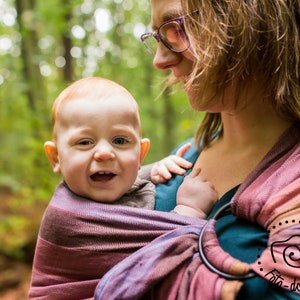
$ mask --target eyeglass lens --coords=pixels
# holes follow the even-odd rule
[[[185,32],[183,26],[174,21],[174,22],[167,23],[163,26],[160,28],[159,32],[162,42],[168,47],[172,50],[177,52],[181,52],[187,49],[189,45],[189,41],[188,40]]]
[[[182,52],[188,49],[189,45],[189,41],[184,29],[183,24],[179,24],[178,21],[171,21],[164,24],[158,29],[157,36],[164,45],[169,49],[175,52]],[[156,34],[152,34],[144,37],[144,42],[149,50],[153,53],[155,53],[157,49],[157,41],[154,35]]]

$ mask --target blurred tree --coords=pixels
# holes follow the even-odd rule
[[[39,68],[39,62],[38,58],[39,56],[40,50],[38,46],[38,36],[36,23],[35,16],[35,1],[31,0],[16,0],[17,19],[19,30],[21,34],[21,54],[23,65],[22,72],[23,70],[23,79],[26,83],[26,92],[30,109],[37,114],[38,110],[37,106],[39,100],[44,98],[43,80]]]
[[[65,0],[63,5],[67,8],[64,11],[63,18],[64,24],[66,24],[62,32],[62,46],[64,50],[64,53],[65,65],[63,69],[64,79],[64,81],[69,82],[73,81],[73,59],[71,54],[72,46],[72,42],[70,32],[69,24],[72,17],[71,4],[70,0]]]

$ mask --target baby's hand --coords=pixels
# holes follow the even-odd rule
[[[194,167],[191,173],[185,177],[177,192],[177,205],[174,211],[180,214],[187,215],[194,217],[202,218],[206,218],[211,209],[218,199],[218,195],[213,185],[209,181],[203,180],[200,174],[201,172],[201,168]]]
[[[192,163],[182,158],[186,151],[190,148],[191,145],[192,144],[188,143],[179,148],[175,155],[171,155],[165,158],[154,164],[151,170],[151,180],[154,184],[163,183],[172,178],[172,174],[184,175],[186,171],[186,169],[188,169],[192,167]]]

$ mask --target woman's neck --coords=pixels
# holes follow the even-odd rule
[[[249,108],[240,111],[222,112],[223,130],[223,135],[218,138],[208,147],[202,151],[196,163],[202,170],[201,175],[207,180],[211,181],[215,187],[220,197],[229,190],[244,181],[249,174],[259,163],[272,147],[280,136],[292,124],[275,115],[274,110],[265,106],[257,109]]]
[[[249,148],[256,148],[258,147],[269,148],[276,142],[278,138],[287,128],[291,126],[291,122],[284,120],[276,114],[273,108],[266,104],[253,106],[249,105],[246,109],[222,112],[223,131],[223,135],[221,139],[224,147],[229,147],[229,149],[236,149],[237,151]]]

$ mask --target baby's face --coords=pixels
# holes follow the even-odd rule
[[[100,202],[110,203],[116,200],[126,193],[135,181],[140,166],[141,156],[141,148],[140,125],[137,107],[136,103],[126,95],[122,94],[109,96],[107,99],[95,99],[83,98],[70,101],[62,105],[55,127],[56,137],[56,143],[58,155],[58,163],[57,172],[61,172],[67,184],[72,191],[77,194]]]

